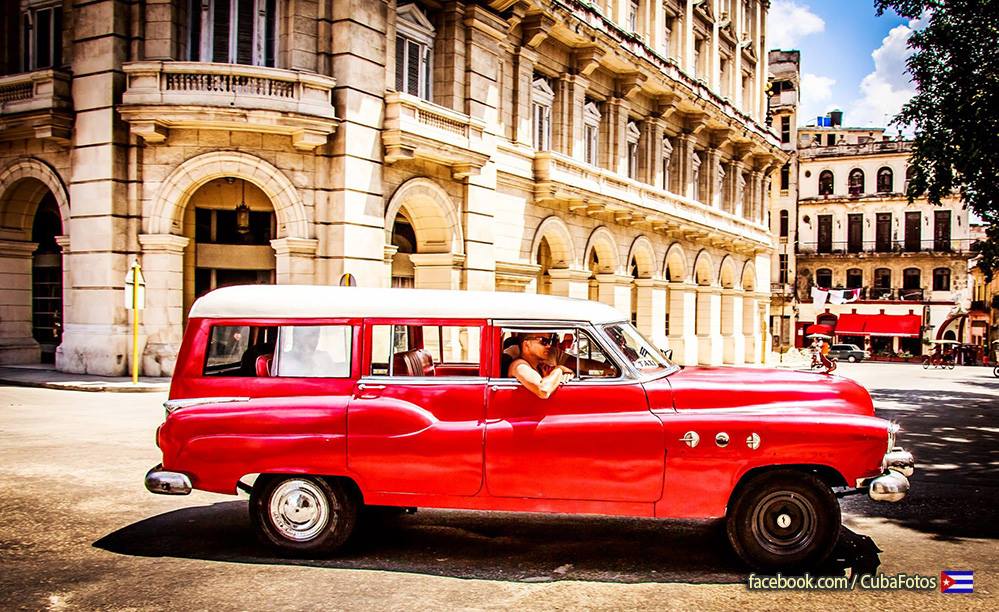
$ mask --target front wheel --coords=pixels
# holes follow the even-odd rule
[[[993,376],[999,378],[999,366],[995,366],[993,370]]]
[[[922,360],[922,365],[923,369],[928,369],[930,365],[930,358],[925,356]]]
[[[351,490],[339,482],[311,476],[277,476],[263,475],[255,482],[250,501],[251,522],[263,542],[287,554],[319,554],[332,552],[344,544],[354,529],[357,517],[358,503]]]
[[[841,523],[840,506],[829,486],[814,475],[791,470],[776,470],[761,474],[740,485],[729,507],[726,526],[728,538],[735,552],[750,566],[761,571],[808,569],[821,564],[831,553],[837,541]]]
[[[851,355],[848,357],[848,361],[851,363],[855,363],[857,362],[857,358],[855,355]]]

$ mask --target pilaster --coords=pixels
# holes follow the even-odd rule
[[[276,270],[277,284],[314,284],[316,280],[316,255],[319,244],[318,240],[301,238],[287,237],[270,241],[276,256]]]
[[[552,295],[582,299],[588,299],[589,293],[589,279],[591,275],[588,271],[572,269],[549,269],[548,274],[551,280],[551,291]]]
[[[698,355],[698,363],[705,365],[721,365],[723,358],[723,345],[721,333],[721,289],[713,286],[697,286],[696,292]]]
[[[466,256],[452,253],[419,253],[409,255],[414,266],[415,276],[414,282],[415,288],[430,289],[441,289],[454,290],[461,289],[462,267]]]
[[[745,361],[745,337],[743,333],[743,292],[733,289],[723,289],[721,299],[721,334],[723,338],[723,361],[727,364],[742,365]]]
[[[598,283],[598,300],[615,308],[627,318],[631,317],[631,284],[634,279],[630,276],[608,273],[606,274],[596,274],[595,277]]]
[[[147,376],[169,376],[173,374],[183,334],[183,294],[184,252],[190,241],[187,237],[169,234],[141,234],[138,238],[142,253],[142,270],[146,283],[146,302],[140,318],[143,333],[146,338],[141,364],[142,373]]]
[[[667,312],[667,282],[660,279],[635,279],[634,283],[637,287],[637,329],[658,347],[668,347],[668,342],[665,327],[665,323]]]
[[[668,344],[673,350],[674,361],[682,365],[696,365],[698,361],[698,340],[695,329],[696,315],[696,287],[691,284],[679,282],[672,282],[668,285],[668,305],[669,325]]]

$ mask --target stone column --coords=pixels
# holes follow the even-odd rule
[[[376,284],[374,286],[387,288],[391,286],[393,271],[393,264],[394,258],[398,251],[398,246],[391,244],[386,244],[383,249],[385,269],[384,282]]]
[[[146,342],[142,355],[141,368],[144,376],[172,376],[183,335],[183,284],[184,252],[190,241],[187,237],[169,234],[143,234],[138,236],[142,251],[142,270],[146,283],[145,308],[140,315],[140,321]]]
[[[724,187],[725,171],[721,164],[721,151],[716,148],[709,148],[707,158],[709,176],[708,181],[709,194],[704,201],[709,203],[715,208],[722,209],[724,204]]]
[[[729,213],[740,214],[735,210],[739,205],[739,183],[741,175],[740,163],[735,160],[730,160],[726,165],[726,178],[724,190],[725,194],[725,204],[722,209]]]
[[[677,137],[679,151],[674,151],[674,155],[680,154],[680,160],[678,176],[679,185],[672,191],[689,198],[693,196],[692,169],[692,157],[694,153],[694,137],[688,134],[682,134]]]
[[[667,282],[661,279],[635,279],[634,283],[637,287],[637,329],[658,347],[665,348],[669,346],[665,330],[665,319],[667,312]]]
[[[32,280],[32,256],[38,245],[34,242],[1,240],[0,245],[0,287],[5,288],[0,293],[0,364],[37,363],[40,358],[40,347],[33,337]]]
[[[762,338],[760,331],[760,323],[758,317],[758,301],[755,293],[747,292],[743,298],[743,328],[745,348],[745,361],[748,363],[760,363],[761,359]]]
[[[419,253],[409,255],[414,267],[415,276],[414,281],[415,288],[432,289],[444,289],[455,290],[461,288],[462,266],[465,260],[465,256],[451,253]]]
[[[721,333],[721,309],[720,288],[712,286],[697,286],[696,291],[698,354],[698,363],[706,365],[721,365],[723,356],[723,345]]]
[[[668,301],[669,327],[668,344],[673,350],[673,360],[682,365],[696,365],[698,361],[698,340],[695,329],[696,289],[694,285],[681,282],[670,282],[668,286]]]
[[[63,321],[66,313],[73,307],[71,300],[72,293],[66,289],[71,285],[72,273],[70,266],[71,238],[67,235],[55,236],[55,241],[61,247],[62,263],[62,291]],[[55,349],[57,356],[61,349],[61,337],[60,340],[60,346]]]
[[[658,119],[650,118],[643,123],[643,146],[644,158],[641,162],[645,166],[644,180],[656,188],[662,188],[663,184],[662,176],[663,160],[664,122]]]
[[[314,284],[316,273],[316,256],[318,245],[318,240],[287,237],[270,241],[276,256],[276,284]]]
[[[548,273],[551,280],[551,295],[583,299],[588,299],[589,293],[589,284],[590,272],[582,270],[568,269],[549,269]]]
[[[538,274],[542,267],[537,264],[528,264],[505,262],[497,262],[496,281],[495,291],[526,293],[537,293],[538,289],[536,285]]]
[[[536,51],[525,46],[519,46],[514,54],[514,102],[513,111],[514,139],[523,145],[532,146],[533,142],[533,123],[531,97],[534,75],[534,66],[538,56]],[[552,128],[554,132],[554,116]]]
[[[432,89],[435,101],[442,105],[459,112],[464,112],[466,87],[465,61],[467,52],[466,39],[466,28],[462,26],[465,15],[465,7],[460,2],[447,2],[441,12],[441,26],[436,35],[436,52],[434,56],[434,69]]]
[[[723,339],[723,361],[727,364],[742,365],[745,361],[745,337],[743,331],[743,292],[733,289],[723,289],[721,299],[721,332]]]
[[[750,193],[748,199],[748,210],[746,210],[745,218],[757,222],[760,220],[760,212],[763,203],[762,194],[763,177],[761,172],[753,170],[750,174]]]
[[[562,74],[559,79],[556,94],[553,122],[553,149],[580,161],[584,160],[585,152],[583,137],[583,110],[585,103],[585,96],[589,81],[585,77],[578,75]]]
[[[634,279],[630,276],[621,275],[610,273],[604,274],[594,274],[598,284],[598,300],[619,310],[626,318],[630,319],[631,313],[631,284]]]
[[[606,103],[607,115],[608,141],[607,150],[607,168],[621,176],[627,176],[627,128],[629,103],[622,98],[614,97]]]

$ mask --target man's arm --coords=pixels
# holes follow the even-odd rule
[[[514,377],[527,389],[542,399],[547,399],[569,375],[560,368],[556,367],[543,377],[536,371],[530,365],[526,360],[519,359],[511,365],[511,371]]]

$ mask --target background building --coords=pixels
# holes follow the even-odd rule
[[[5,37],[0,84],[0,271],[6,288],[0,323],[0,362],[52,359],[63,371],[122,374],[128,365],[128,317],[121,298],[125,272],[133,258],[141,261],[148,281],[142,368],[147,375],[171,374],[188,307],[200,293],[225,284],[255,282],[335,284],[348,272],[361,284],[540,292],[599,299],[617,307],[684,363],[760,362],[768,319],[772,242],[765,222],[767,177],[785,158],[764,120],[766,2],[745,0],[404,2],[361,0],[219,0],[74,3],[22,0],[2,16]]]
[[[836,340],[869,347],[874,355],[923,354],[930,339],[949,339],[968,342],[965,321],[969,303],[968,268],[970,240],[968,212],[956,195],[937,207],[926,202],[908,203],[905,195],[912,142],[886,136],[883,128],[851,128],[842,126],[842,113],[834,111],[811,126],[798,129],[799,196],[798,205],[797,280],[800,315],[796,332],[797,346],[802,346],[806,328],[814,323],[830,325],[835,331]],[[811,289],[858,289],[859,300],[846,304],[814,304]]]

